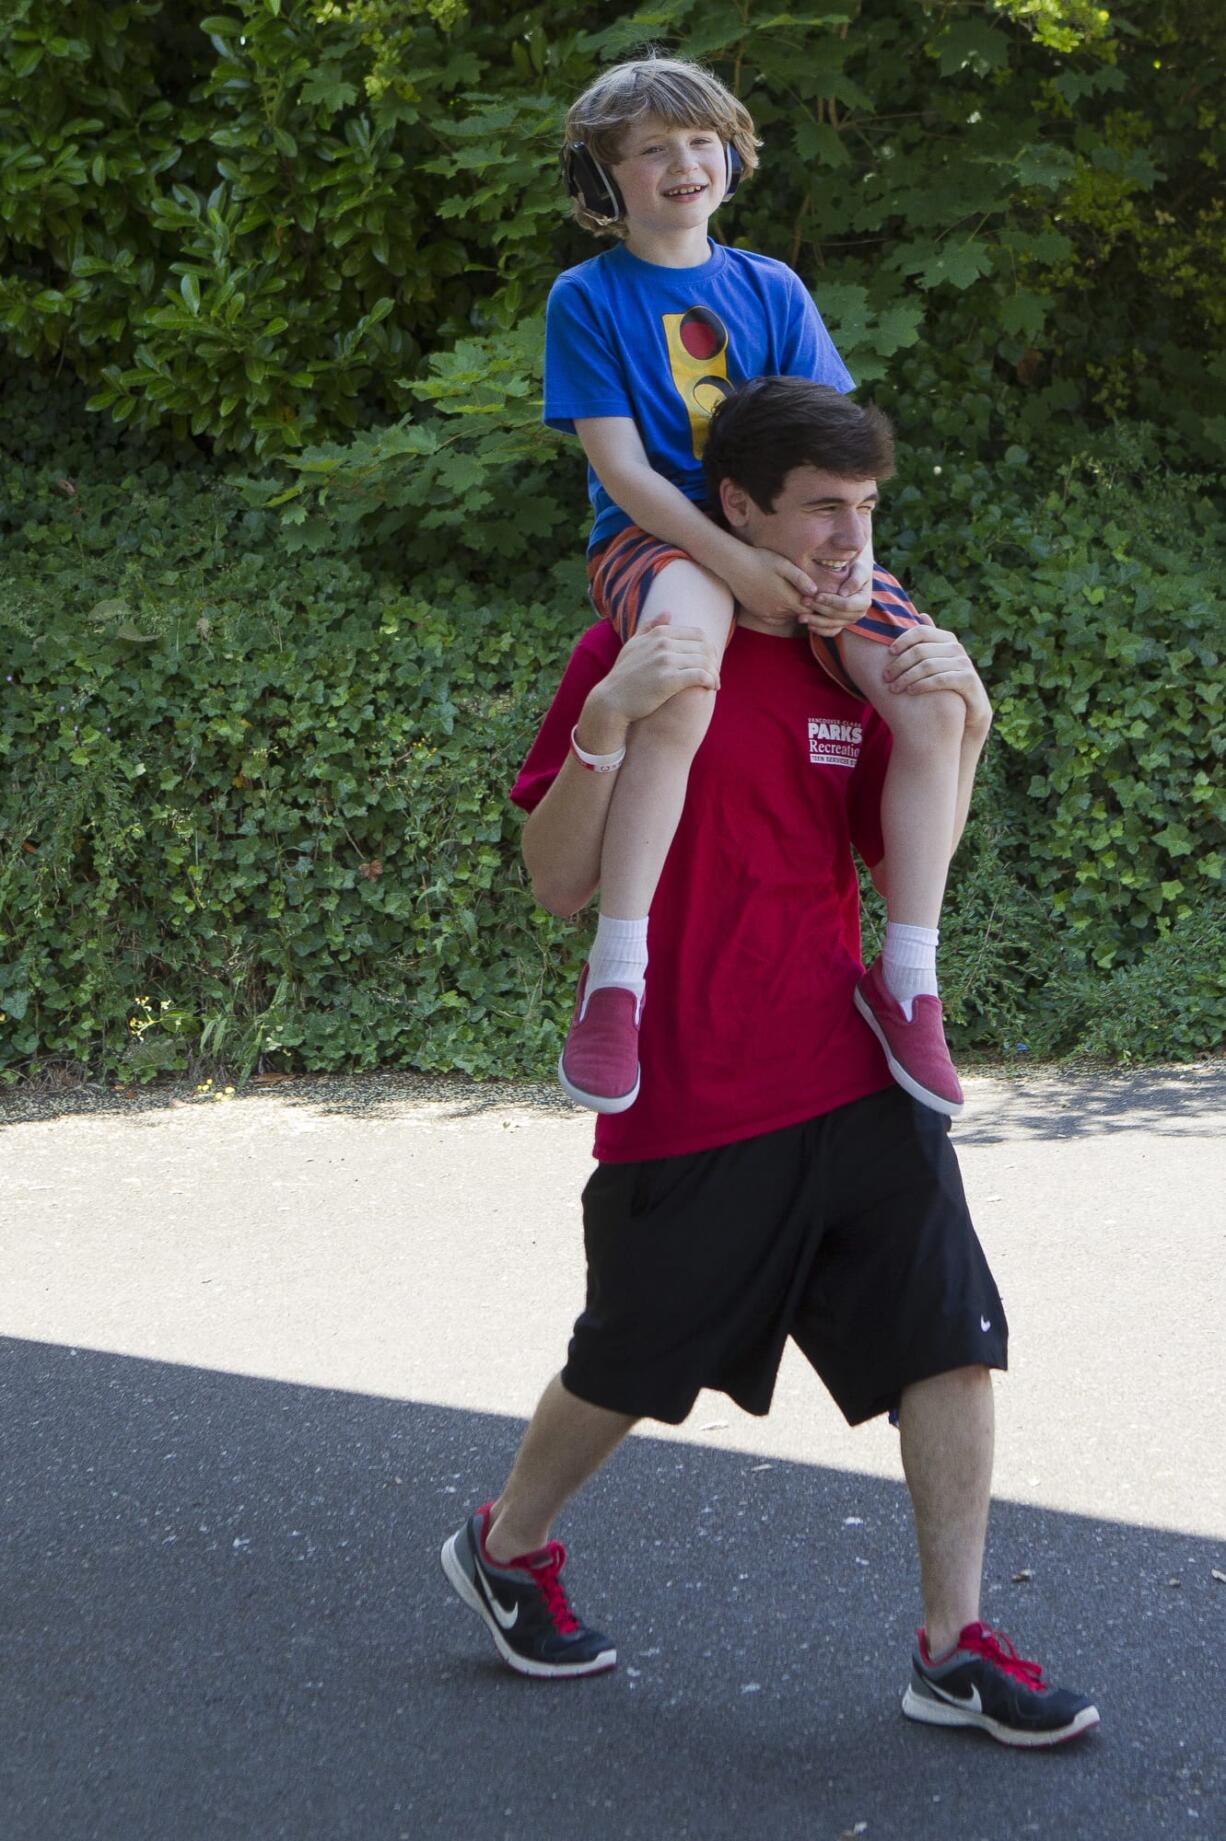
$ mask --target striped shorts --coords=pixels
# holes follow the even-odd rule
[[[839,686],[861,701],[864,695],[843,663],[842,642],[849,633],[889,646],[903,631],[925,623],[896,577],[874,563],[872,601],[868,612],[838,635],[831,637],[810,633],[810,646],[816,660]]]
[[[587,569],[590,601],[598,615],[611,621],[622,644],[633,635],[641,619],[645,602],[656,577],[674,561],[693,561],[686,551],[656,538],[635,525],[630,525],[587,554]]]
[[[694,561],[685,551],[631,525],[589,553],[587,561],[589,597],[597,615],[610,620],[623,644],[636,630],[655,578],[673,561]],[[905,630],[922,623],[921,616],[896,578],[876,564],[873,575],[873,602],[867,613],[845,630],[886,646]],[[843,634],[833,637],[809,634],[813,656],[838,686],[862,701],[862,694],[842,661]]]

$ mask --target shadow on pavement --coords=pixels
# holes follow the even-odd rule
[[[1133,1072],[1050,1068],[1032,1073],[969,1069],[968,1108],[956,1128],[957,1142],[984,1146],[1006,1139],[1060,1140],[1120,1133],[1226,1135],[1226,1063],[1214,1061]],[[230,1102],[249,1106],[272,1096],[281,1105],[308,1107],[325,1118],[399,1118],[410,1108],[447,1125],[510,1109],[565,1118],[583,1115],[552,1083],[478,1082],[461,1075],[431,1076],[400,1070],[383,1070],[362,1075],[310,1076],[256,1076]],[[0,1126],[86,1115],[129,1121],[175,1108],[211,1106],[216,1100],[187,1082],[124,1088],[81,1086],[63,1089],[21,1089],[0,1098]],[[975,1093],[976,1079],[991,1083],[987,1095]]]
[[[1100,1703],[1102,1732],[1062,1753],[1013,1755],[979,1736],[912,1727],[897,1712],[917,1603],[909,1512],[902,1486],[848,1473],[636,1437],[566,1516],[572,1592],[585,1616],[617,1636],[622,1665],[613,1676],[574,1684],[527,1683],[501,1669],[481,1625],[449,1592],[437,1563],[440,1541],[501,1480],[522,1428],[512,1419],[8,1339],[0,1340],[0,1411],[5,1429],[0,1803],[5,1841],[397,1840],[478,1835],[512,1841],[836,1840],[865,1822],[866,1841],[994,1841],[1032,1834],[1093,1841],[1221,1833],[1221,1637],[1224,1557],[1204,1540],[1003,1502],[993,1513],[984,1614]]]
[[[1050,1072],[1036,1078],[1019,1078],[994,1082],[990,1104],[977,1113],[972,1090],[965,1113],[955,1126],[957,1144],[988,1145],[1005,1140],[1062,1140],[1104,1136],[1127,1132],[1161,1137],[1194,1133],[1198,1136],[1226,1136],[1226,1064],[1218,1063],[1131,1073]]]
[[[433,1075],[388,1068],[363,1074],[311,1075],[258,1074],[232,1095],[232,1103],[251,1104],[271,1097],[284,1104],[307,1106],[322,1115],[357,1119],[402,1116],[406,1109],[433,1108],[436,1118],[457,1122],[508,1109],[523,1109],[564,1117],[582,1114],[553,1082],[481,1082],[461,1074]],[[180,1078],[136,1086],[102,1082],[22,1086],[0,1095],[0,1127],[86,1116],[126,1121],[179,1108],[209,1108],[217,1102],[217,1091]]]

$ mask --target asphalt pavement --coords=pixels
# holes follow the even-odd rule
[[[387,1077],[275,1084],[219,1101],[191,1091],[0,1101],[0,1582],[0,1836],[5,1841],[423,1841],[480,1834],[492,1841],[841,1841],[991,1841],[1031,1835],[1086,1841],[1226,1836],[1222,1706],[1226,1684],[1226,1474],[1221,1426],[1226,1248],[1226,1068],[1221,1063],[1123,1076],[974,1078],[955,1134],[969,1196],[1011,1318],[1011,1372],[998,1380],[998,1480],[985,1576],[985,1616],[1101,1707],[1100,1732],[1056,1753],[1011,1754],[981,1736],[913,1726],[898,1711],[919,1604],[909,1509],[890,1428],[847,1430],[802,1361],[788,1354],[770,1418],[756,1421],[708,1394],[684,1428],[643,1427],[566,1514],[567,1578],[583,1615],[617,1638],[619,1670],[586,1683],[531,1683],[504,1671],[483,1628],[444,1583],[437,1548],[473,1505],[498,1488],[539,1388],[559,1364],[583,1285],[576,1197],[590,1166],[590,1121],[547,1094]]]

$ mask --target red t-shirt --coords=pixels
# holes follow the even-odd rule
[[[812,658],[807,638],[787,639],[737,627],[726,652],[711,725],[693,763],[682,817],[651,909],[647,985],[640,1040],[641,1088],[636,1104],[621,1114],[597,1116],[595,1156],[617,1163],[688,1153],[759,1135],[824,1113],[890,1085],[884,1056],[851,1001],[861,971],[858,892],[852,845],[870,866],[881,858],[880,793],[891,746],[888,728],[869,706],[840,691]],[[613,666],[620,645],[612,628],[603,622],[583,634],[509,797],[528,812],[544,797],[564,761],[587,694]]]

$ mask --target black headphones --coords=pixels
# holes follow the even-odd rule
[[[613,176],[583,142],[564,145],[561,154],[561,166],[568,194],[579,200],[585,209],[597,216],[613,221],[621,219],[625,214],[624,200]],[[733,197],[739,184],[743,169],[742,159],[731,141],[724,143],[726,166],[725,202]]]

